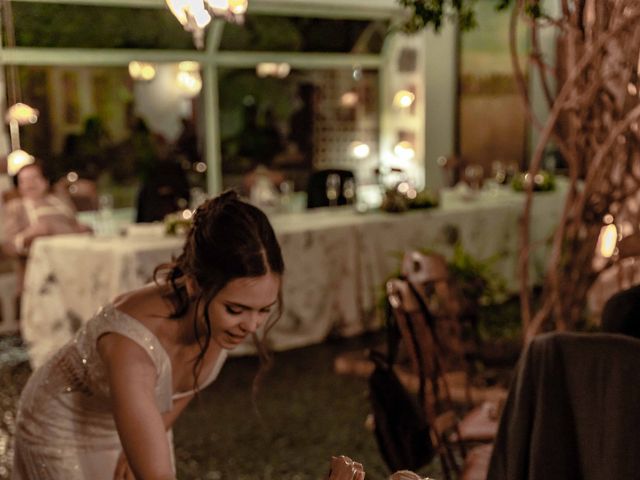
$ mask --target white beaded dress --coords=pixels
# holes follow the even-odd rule
[[[77,332],[76,336],[32,375],[21,394],[16,425],[14,463],[11,479],[19,480],[112,480],[118,456],[122,449],[113,417],[106,368],[97,350],[97,340],[105,333],[113,332],[126,336],[142,346],[152,359],[157,371],[155,393],[156,403],[161,413],[171,410],[173,400],[194,393],[188,392],[173,394],[170,358],[155,335],[140,322],[109,305],[102,309]],[[223,350],[213,371],[200,388],[205,387],[215,380],[226,358],[227,352]]]

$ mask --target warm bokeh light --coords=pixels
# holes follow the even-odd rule
[[[156,69],[154,65],[150,63],[146,62],[133,61],[129,63],[128,70],[130,75],[132,79],[136,80],[145,81],[149,81],[153,79],[156,74]]]
[[[207,11],[202,0],[166,0],[167,5],[173,14],[184,28],[188,26],[191,20],[198,28],[205,28],[211,20],[211,16]]]
[[[238,15],[243,15],[247,11],[248,7],[248,0],[229,0],[228,3],[229,9],[233,14]]]
[[[415,156],[415,151],[412,144],[407,141],[400,141],[395,145],[393,150],[395,155],[399,158],[405,160],[412,160]]]
[[[19,149],[11,152],[7,157],[7,172],[10,176],[14,176],[18,173],[20,169],[27,165],[34,164],[35,158],[23,150]]]
[[[616,247],[618,239],[618,233],[615,224],[610,224],[602,227],[598,241],[599,249],[600,254],[605,258],[610,258],[614,254]]]
[[[415,94],[408,90],[399,90],[394,96],[393,101],[393,105],[398,108],[407,108],[411,106],[415,100]]]
[[[355,158],[362,159],[368,157],[370,153],[370,149],[369,145],[363,142],[355,141],[350,144],[350,149],[352,154]]]
[[[16,103],[7,110],[6,117],[7,122],[15,121],[20,125],[34,124],[37,122],[38,118],[39,111],[23,103]]]
[[[202,81],[199,69],[199,65],[197,62],[189,61],[184,61],[179,64],[176,78],[177,86],[187,98],[193,97],[199,93],[202,87]]]
[[[269,77],[284,78],[288,76],[292,67],[287,63],[261,62],[256,67],[256,74],[262,78]]]
[[[346,92],[341,95],[340,104],[344,107],[351,108],[355,106],[358,102],[359,97],[357,93],[353,91],[349,91],[347,92]]]

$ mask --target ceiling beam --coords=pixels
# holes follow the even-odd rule
[[[387,19],[395,17],[402,13],[402,9],[392,0],[346,0],[342,1],[332,0],[250,0],[249,13],[271,15],[298,17],[338,18],[349,19]],[[165,2],[161,0],[12,0],[21,2],[78,5],[85,5],[101,7],[163,8],[167,8]]]
[[[253,68],[257,64],[263,62],[289,63],[293,69],[351,68],[355,65],[365,69],[377,69],[382,67],[382,59],[381,55],[363,54],[295,52],[214,52],[210,54],[204,51],[190,50],[146,50],[124,49],[80,49],[15,47],[0,49],[0,63],[7,65],[51,66],[125,66],[133,60],[157,63],[173,63],[189,60],[198,62],[203,65],[237,68]]]

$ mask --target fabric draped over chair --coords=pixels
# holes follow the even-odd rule
[[[638,478],[640,474],[640,443],[638,439],[638,427],[640,423],[640,340],[615,334],[550,333],[536,337],[521,358],[503,414],[495,444],[487,480],[523,480],[574,479],[589,480]]]

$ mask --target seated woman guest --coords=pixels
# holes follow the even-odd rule
[[[18,290],[21,290],[25,264],[29,248],[35,238],[48,235],[85,232],[92,230],[87,226],[80,224],[76,219],[74,208],[69,200],[50,193],[50,185],[44,174],[43,167],[40,161],[35,160],[20,168],[13,178],[18,190],[19,196],[8,201],[3,207],[3,217],[4,227],[2,247],[6,254],[17,259]]]

